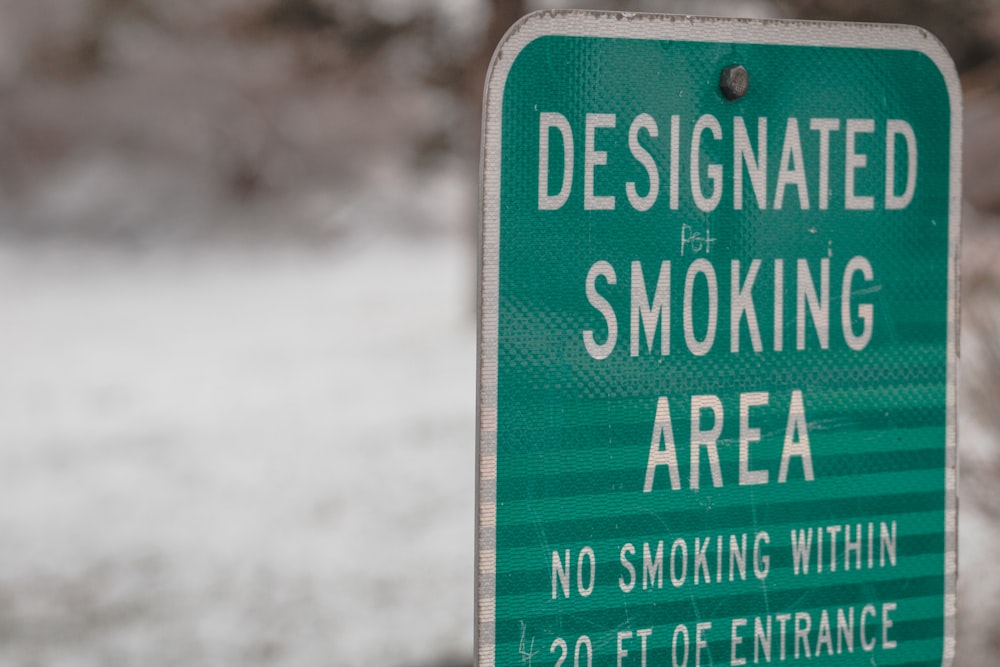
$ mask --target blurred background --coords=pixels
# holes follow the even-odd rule
[[[0,19],[0,666],[318,665],[463,666],[472,663],[476,254],[479,129],[483,81],[491,50],[513,20],[542,3],[521,0],[1,0]],[[961,72],[965,104],[961,414],[959,665],[993,665],[1000,659],[1000,208],[1000,0],[823,0],[615,1],[574,3],[583,8],[742,16],[895,21],[926,26],[946,43]]]

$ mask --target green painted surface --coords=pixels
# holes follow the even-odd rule
[[[623,665],[641,665],[641,630],[646,630],[646,665],[682,664],[687,633],[688,664],[755,664],[755,618],[771,623],[770,663],[804,661],[820,664],[940,665],[945,635],[945,487],[949,245],[950,105],[944,79],[927,55],[911,51],[545,36],[526,45],[510,69],[503,96],[500,194],[495,642],[497,665],[556,665],[566,644],[565,663],[586,665],[588,638],[594,665],[617,665],[621,640]],[[556,210],[539,210],[540,114],[560,113],[572,130],[574,162],[570,195]],[[637,355],[630,354],[633,263],[642,266],[645,298],[652,299],[663,261],[670,261],[669,354],[662,354],[663,321],[650,343],[640,330]],[[898,211],[885,207],[888,120],[906,121],[917,143],[913,197]],[[722,486],[715,486],[708,462],[711,447],[701,446],[697,489],[691,479],[692,396],[715,396],[723,411],[696,410],[695,423],[706,431],[722,416],[716,443]],[[656,466],[651,490],[644,489],[660,398],[667,398],[680,488],[672,489],[669,465]],[[708,113],[718,121],[721,139],[704,132],[698,156],[702,191],[712,193],[709,164],[721,165],[721,200],[709,211],[692,196],[692,134],[697,120]],[[594,130],[594,150],[606,152],[606,163],[593,167],[595,196],[614,196],[614,210],[587,210],[584,200],[587,114],[614,114],[615,125]],[[755,160],[767,159],[761,203],[741,161],[742,207],[733,202],[735,118],[742,118]],[[656,122],[657,137],[642,129],[637,139],[656,165],[659,193],[649,210],[636,210],[627,197],[627,184],[647,196],[651,177],[629,147],[629,126],[642,113]],[[750,294],[760,334],[756,350],[747,315],[740,317],[737,352],[731,337],[734,260],[739,260],[738,291],[754,259],[761,262]],[[749,470],[767,471],[768,483],[740,484],[741,395],[766,392],[766,404],[749,408],[748,425],[760,433],[749,446]],[[855,132],[855,150],[867,163],[855,169],[855,195],[872,197],[872,210],[850,210],[845,199],[848,122],[871,118],[873,130]],[[606,359],[587,352],[583,332],[606,344],[610,323],[587,291],[588,271],[605,261],[616,274],[597,277],[592,289],[613,308],[618,340]],[[807,436],[813,479],[807,479],[804,455],[788,456],[786,480],[779,481],[793,392],[800,396],[804,415],[789,436],[800,447]],[[820,298],[823,261],[829,264],[826,328],[799,297],[802,263]],[[750,71],[750,93],[728,102],[718,88],[720,70],[736,62]],[[562,189],[565,142],[558,128],[549,129],[549,196]],[[820,131],[810,127],[812,119],[838,119],[828,136],[828,206],[820,208]],[[898,197],[904,190],[911,156],[904,136],[897,133],[893,189]],[[791,533],[813,534],[809,573],[796,572]],[[695,260],[687,329],[704,347],[695,353],[685,338],[685,281]],[[778,180],[792,181],[803,171],[807,203],[794,183],[785,186],[781,210],[774,207]],[[844,292],[844,269],[858,256],[871,267],[871,279],[856,270]],[[710,291],[707,273],[714,273],[717,289],[714,338],[709,336]],[[677,116],[679,163],[671,164],[671,117]],[[644,546],[652,566],[662,541],[662,567],[644,576]],[[681,243],[695,233],[715,238],[710,248]],[[862,538],[858,549],[845,551],[845,525]],[[838,633],[837,612],[854,615],[853,630]],[[844,334],[860,337],[870,323],[870,336],[853,350]],[[783,289],[775,297],[776,260],[782,260]],[[803,349],[797,344],[799,310],[805,311]],[[823,571],[818,573],[818,532],[823,532]],[[797,119],[798,143],[788,134],[789,118]],[[762,149],[759,118],[766,118],[766,149]],[[851,301],[846,321],[841,311],[845,294]],[[783,320],[775,335],[776,300]],[[670,201],[675,168],[677,206]]]

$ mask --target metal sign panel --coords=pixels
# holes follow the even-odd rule
[[[954,652],[957,266],[961,114],[959,84],[951,61],[935,38],[914,27],[557,12],[532,14],[513,28],[496,52],[487,87],[483,158],[477,551],[477,661],[480,666],[683,666],[791,663],[908,665],[949,663]]]

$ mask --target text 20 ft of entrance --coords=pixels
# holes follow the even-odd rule
[[[513,28],[497,51],[487,86],[483,161],[477,554],[477,659],[480,666],[627,667],[776,664],[939,665],[954,655],[955,571],[955,406],[960,126],[959,87],[952,63],[937,41],[918,28],[558,12],[533,14]]]

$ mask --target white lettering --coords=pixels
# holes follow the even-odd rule
[[[842,328],[845,341],[852,350],[859,351],[864,349],[871,340],[873,329],[873,305],[869,303],[859,304],[857,314],[862,321],[862,331],[858,336],[853,333],[851,306],[853,292],[852,287],[854,274],[860,272],[864,280],[870,282],[874,280],[874,273],[869,261],[864,256],[855,256],[848,263],[844,271],[841,301],[841,312]]]
[[[579,553],[577,561],[577,581],[578,593],[583,597],[588,597],[593,592],[596,581],[596,560],[594,550],[589,546],[585,546]],[[590,564],[589,571],[589,584],[585,586],[583,582],[584,565],[583,564],[585,558],[589,559]]]
[[[668,397],[659,397],[657,404],[655,420],[648,458],[644,488],[644,492],[648,493],[652,491],[656,468],[662,465],[667,466],[672,490],[678,490],[680,486],[680,479],[669,407]],[[660,442],[664,442],[664,448],[660,448]]]
[[[801,458],[805,481],[814,481],[812,458],[802,393],[800,390],[793,390],[791,399],[778,477],[778,483],[785,483],[787,479],[790,458],[794,456]]]
[[[759,259],[752,259],[744,284],[740,285],[740,260],[731,260],[731,300],[730,307],[731,349],[732,353],[738,353],[740,348],[740,324],[745,314],[752,345],[754,352],[761,352],[763,348],[752,293],[753,288],[761,262]]]
[[[691,403],[691,429],[690,476],[689,484],[691,489],[698,489],[700,485],[700,451],[703,446],[706,450],[713,484],[716,487],[724,486],[719,461],[717,443],[723,427],[723,409],[720,399],[713,395],[692,396]],[[711,410],[713,414],[712,426],[706,430],[701,428],[702,412],[706,409]]]
[[[658,134],[658,127],[651,115],[643,113],[637,116],[632,122],[629,132],[629,147],[633,156],[646,170],[649,182],[649,189],[645,196],[639,196],[635,182],[626,182],[626,192],[629,202],[635,210],[642,212],[648,211],[656,202],[659,192],[659,173],[652,156],[639,142],[639,131],[645,128],[650,138],[656,138]]]
[[[671,115],[671,122],[670,147],[670,206],[671,210],[677,210],[679,207],[679,186],[680,164],[680,115]]]
[[[808,261],[804,259],[798,259],[797,265],[796,349],[805,350],[806,332],[806,305],[808,307],[821,348],[828,349],[829,345],[829,267],[830,263],[828,258],[822,258],[820,262],[820,294],[818,295],[808,265]]]
[[[746,659],[738,655],[739,647],[743,642],[743,638],[739,636],[739,629],[747,626],[747,620],[744,618],[734,618],[731,623],[731,656],[730,665],[738,667],[747,664]]]
[[[767,117],[758,117],[758,150],[755,156],[752,148],[745,123],[743,117],[737,116],[734,119],[733,133],[734,152],[733,165],[733,188],[734,197],[733,204],[735,210],[742,210],[743,204],[743,164],[745,164],[759,209],[763,210],[767,208],[766,194],[767,142]]]
[[[663,574],[663,542],[661,539],[657,544],[657,548],[655,553],[655,557],[651,554],[649,543],[643,543],[643,582],[642,586],[643,590],[653,587],[654,583],[657,589],[662,588]]]
[[[723,170],[721,164],[708,164],[707,169],[707,175],[712,184],[711,194],[706,197],[701,186],[700,152],[702,136],[705,130],[710,131],[713,138],[718,141],[722,139],[722,130],[718,120],[709,113],[698,118],[694,127],[691,145],[690,175],[692,194],[695,203],[699,210],[706,212],[714,211],[720,202],[723,193],[722,180]]]
[[[874,210],[874,196],[856,194],[856,171],[867,167],[867,154],[858,153],[856,147],[856,138],[858,134],[869,134],[874,132],[875,125],[873,119],[847,119],[846,124],[845,194],[845,209],[850,210]]]
[[[623,568],[628,572],[629,578],[627,583],[622,574],[619,579],[619,587],[623,593],[629,593],[634,589],[636,581],[636,573],[634,567],[628,559],[626,554],[635,555],[636,551],[634,546],[630,543],[626,543],[622,548],[620,552],[620,562]]]
[[[769,472],[765,470],[750,470],[750,442],[758,442],[762,436],[759,428],[752,428],[749,423],[750,408],[768,405],[769,394],[765,392],[740,393],[740,425],[739,448],[739,485],[748,485],[767,484],[769,480]]]
[[[706,259],[700,258],[693,261],[688,270],[685,283],[683,306],[683,326],[686,345],[691,353],[697,356],[703,356],[710,351],[714,343],[718,314],[718,289],[715,271],[713,265]],[[693,319],[694,315],[693,296],[695,279],[699,275],[704,275],[707,285],[707,325],[704,338],[700,340],[695,337]]]
[[[569,123],[564,115],[554,112],[544,112],[540,114],[539,150],[538,210],[556,210],[562,207],[568,199],[572,188],[574,157],[573,150],[573,139]],[[562,185],[560,191],[554,195],[549,195],[549,171],[550,129],[557,129],[562,134],[563,146],[564,167]]]
[[[607,152],[596,150],[596,129],[610,129],[616,127],[616,116],[612,114],[587,113],[585,123],[584,187],[584,210],[615,210],[615,199],[613,195],[601,196],[595,195],[595,167],[607,165]]]
[[[652,303],[648,300],[644,276],[640,261],[633,261],[631,267],[630,354],[634,357],[639,355],[639,338],[640,320],[645,336],[647,349],[651,353],[657,325],[662,323],[660,345],[660,355],[668,355],[670,346],[670,276],[671,264],[669,260],[664,260],[661,264]]]
[[[827,210],[829,206],[830,140],[830,134],[834,131],[840,131],[840,119],[824,118],[812,118],[810,122],[810,129],[819,132],[819,210]]]
[[[598,276],[604,277],[608,285],[616,285],[616,275],[614,269],[608,262],[601,260],[592,265],[588,273],[585,286],[588,301],[605,319],[607,330],[607,335],[604,343],[597,344],[593,330],[583,330],[584,347],[593,359],[600,360],[607,358],[611,353],[616,345],[618,332],[616,315],[610,303],[596,291],[596,281]]]
[[[885,206],[887,210],[898,210],[906,208],[911,202],[914,195],[917,175],[917,145],[914,131],[908,122],[901,120],[890,120],[887,123],[886,138]],[[896,195],[895,178],[895,140],[898,135],[903,135],[906,144],[907,154],[907,176],[904,190],[901,195]]]
[[[787,121],[777,180],[774,202],[774,210],[780,210],[783,206],[785,188],[789,185],[793,185],[797,188],[800,210],[809,210],[809,200],[805,169],[801,144],[798,122],[796,118],[789,118]]]
[[[570,552],[567,548],[565,551],[565,564],[560,558],[558,551],[552,551],[552,599],[557,599],[559,590],[561,590],[564,597],[569,597],[569,581],[570,559]]]

